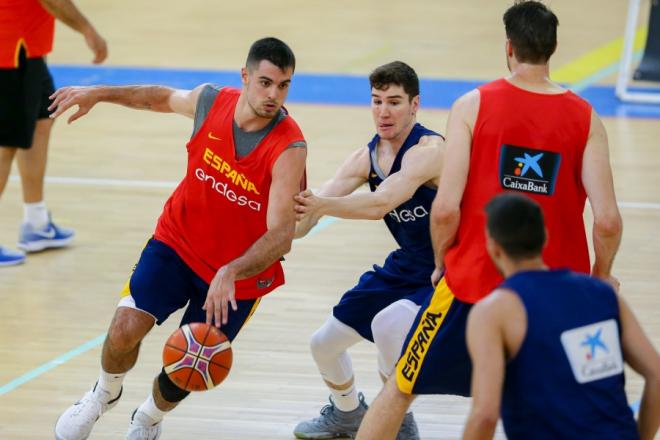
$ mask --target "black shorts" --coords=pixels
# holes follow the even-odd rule
[[[50,103],[49,96],[55,91],[53,80],[43,57],[27,59],[23,48],[19,55],[19,68],[0,69],[0,146],[31,148],[35,128],[37,120],[47,118],[49,114],[48,107]]]

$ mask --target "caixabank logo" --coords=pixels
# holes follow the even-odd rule
[[[503,144],[500,153],[500,182],[503,188],[507,189],[544,195],[553,195],[561,160],[561,153]]]

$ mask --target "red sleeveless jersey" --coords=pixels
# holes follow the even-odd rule
[[[487,252],[485,244],[485,206],[492,197],[506,191],[518,191],[538,202],[542,208],[548,232],[548,243],[543,252],[544,261],[552,268],[564,267],[589,274],[590,266],[583,216],[586,194],[581,181],[582,159],[590,128],[591,106],[572,92],[551,95],[531,92],[518,88],[503,78],[480,87],[480,105],[472,140],[468,178],[461,204],[461,218],[455,242],[447,252],[445,259],[447,284],[456,296],[464,302],[475,303],[494,289],[502,280]]]
[[[280,155],[292,143],[304,140],[302,133],[293,119],[288,115],[274,127],[249,155],[240,159],[236,159],[233,135],[233,118],[240,91],[232,88],[223,88],[218,94],[201,128],[187,144],[188,162],[186,175],[167,202],[159,219],[154,237],[172,247],[193,271],[209,284],[219,268],[240,256],[267,231],[266,219],[273,166]],[[258,275],[236,282],[236,299],[256,298],[266,294],[285,282],[281,263],[277,261]]]
[[[44,56],[52,50],[54,33],[54,17],[43,8],[38,0],[0,0],[0,68],[18,68],[18,58],[21,45],[25,47],[28,58],[35,58]]]

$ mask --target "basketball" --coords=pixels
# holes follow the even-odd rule
[[[222,382],[228,376],[232,362],[232,351],[230,342],[220,330],[213,326],[203,323],[192,323],[184,325],[173,332],[165,344],[163,351],[163,358],[164,370],[169,377],[177,386],[188,391],[204,391],[213,388]]]

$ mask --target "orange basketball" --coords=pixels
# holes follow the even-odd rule
[[[163,351],[164,370],[169,377],[177,386],[188,391],[203,391],[213,388],[223,381],[229,373],[232,362],[232,351],[230,343],[225,335],[218,329],[205,323],[193,323],[184,325],[173,332],[166,342]]]

